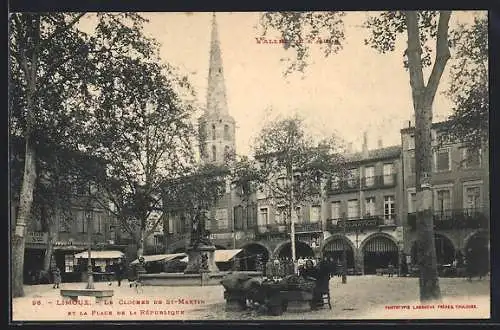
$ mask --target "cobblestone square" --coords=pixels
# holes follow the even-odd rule
[[[441,278],[440,283],[443,299],[442,304],[422,305],[418,302],[418,279],[376,276],[349,276],[346,284],[342,284],[340,278],[333,278],[330,282],[333,308],[301,313],[286,312],[280,317],[263,315],[254,310],[239,312],[226,312],[222,286],[190,287],[173,287],[145,286],[138,290],[129,287],[126,280],[119,289],[115,282],[111,287],[104,283],[96,283],[96,288],[111,288],[115,290],[112,302],[96,304],[91,300],[88,305],[64,305],[58,290],[49,285],[26,286],[26,297],[13,299],[13,320],[194,320],[274,320],[329,319],[333,320],[356,319],[400,319],[423,318],[488,318],[490,313],[490,278],[468,281],[463,278]],[[85,283],[62,284],[62,288],[85,288]],[[79,315],[84,310],[87,314]]]

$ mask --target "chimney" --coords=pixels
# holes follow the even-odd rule
[[[379,149],[383,148],[383,142],[381,137],[379,137],[378,142],[377,144]]]
[[[365,131],[363,135],[363,139],[362,152],[364,156],[364,157],[368,157],[368,143],[367,132]]]
[[[350,141],[347,145],[347,153],[352,154],[353,152],[353,143],[351,142]]]

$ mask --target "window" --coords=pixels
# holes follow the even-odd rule
[[[260,208],[259,212],[259,216],[258,220],[260,225],[267,225],[269,224],[268,217],[268,208]]]
[[[353,188],[357,186],[359,175],[359,170],[357,169],[351,169],[350,171],[349,169],[348,183],[349,187]]]
[[[414,150],[415,148],[415,137],[412,133],[411,135],[409,135],[407,142],[407,150]]]
[[[441,171],[446,171],[450,170],[450,153],[449,149],[441,149],[435,152],[435,165],[436,171],[440,172]]]
[[[409,172],[412,173],[416,173],[416,166],[415,153],[416,152],[412,151],[408,153],[409,165]]]
[[[473,210],[477,209],[481,207],[481,190],[479,186],[473,186],[469,187],[465,187],[465,198],[464,202],[465,202],[464,208],[468,210]]]
[[[215,124],[212,124],[212,140],[215,140],[216,138],[216,128]]]
[[[376,213],[375,203],[375,199],[374,197],[370,197],[365,199],[365,212],[366,216],[374,216]]]
[[[393,175],[394,171],[394,164],[392,163],[388,163],[390,164],[384,164],[383,167],[383,181],[385,185],[389,185],[394,183],[394,179]]]
[[[341,202],[340,201],[336,201],[331,203],[331,219],[339,219],[341,218],[340,209]]]
[[[227,125],[224,125],[224,139],[226,140],[230,140],[230,138],[229,125],[225,124]]]
[[[296,223],[302,223],[304,221],[304,217],[302,215],[302,208],[299,206],[298,205],[295,209],[295,212],[294,216],[296,220]]]
[[[285,224],[286,222],[286,208],[282,206],[276,208],[275,217],[275,222],[278,224]]]
[[[395,214],[395,205],[394,196],[385,196],[384,199],[384,217],[386,224],[390,223],[394,220]]]
[[[66,254],[65,257],[65,270],[63,270],[67,273],[75,271],[74,270],[74,264],[75,266],[74,259],[74,255],[70,254]]]
[[[167,217],[168,225],[168,230],[170,234],[175,233],[174,226],[175,228],[176,214],[174,213],[169,213]]]
[[[240,205],[233,207],[233,217],[234,229],[237,230],[242,230],[243,228],[243,207]]]
[[[154,245],[155,247],[162,246],[163,244],[163,236],[161,235],[155,235],[154,238]]]
[[[212,146],[212,161],[215,161],[213,162],[217,161],[216,148],[216,146]]]
[[[77,212],[76,210],[76,215],[78,230],[78,232],[86,233],[88,228],[87,227],[87,212],[86,212],[82,210],[78,210]]]
[[[104,224],[103,213],[101,212],[97,212],[96,214],[95,212],[94,223],[94,228],[93,228],[95,233],[104,233]]]
[[[212,225],[212,221],[210,211],[206,210],[203,215],[205,216],[205,230],[209,231],[210,230],[211,230]],[[186,226],[190,225],[189,224],[189,220],[186,218],[187,221]],[[226,212],[226,223],[227,221],[227,210]]]
[[[284,177],[281,177],[277,179],[277,184],[280,189],[282,189],[286,188],[286,181]]]
[[[337,190],[339,187],[339,181],[340,181],[338,176],[333,176],[331,179],[331,189],[333,190]]]
[[[32,230],[36,232],[41,232],[42,230],[42,217],[45,215],[42,215],[44,211],[42,211],[41,214],[39,214],[33,217],[33,225]]]
[[[349,200],[348,203],[347,217],[350,219],[359,218],[359,201],[357,200]]]
[[[247,206],[245,211],[247,222],[247,228],[251,228],[255,226],[256,225],[257,217],[257,206],[254,204]]]
[[[74,220],[72,216],[71,215],[67,215],[60,218],[59,227],[59,231],[62,232],[71,232],[71,227],[74,222]]]
[[[319,205],[315,205],[310,208],[310,222],[312,223],[316,223],[320,222],[321,214],[321,208]]]
[[[416,207],[416,192],[409,192],[408,195],[408,213],[415,213],[417,212]]]
[[[374,185],[375,170],[374,166],[370,166],[365,168],[365,185],[368,187],[370,187]]]
[[[463,148],[461,149],[462,153],[462,166],[465,168],[476,168],[481,166],[481,149],[479,148],[473,148],[475,149],[467,148]]]
[[[225,159],[229,159],[229,157],[231,154],[230,148],[229,146],[225,146],[224,149],[224,155]]]
[[[452,216],[451,215],[451,190],[449,189],[440,189],[435,192],[436,196],[435,203],[435,210],[437,214],[435,214],[435,218],[438,220],[443,220],[447,219]]]

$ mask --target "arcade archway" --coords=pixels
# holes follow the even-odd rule
[[[466,244],[465,249],[465,257],[468,263],[470,262],[473,267],[479,271],[486,272],[489,268],[489,237],[487,232],[482,231],[474,234],[469,238]]]
[[[332,258],[336,264],[341,264],[343,257],[343,253],[345,248],[346,254],[347,268],[354,268],[354,252],[352,247],[349,243],[346,238],[338,237],[326,243],[323,249],[323,258]]]
[[[303,242],[299,241],[296,241],[295,245],[296,253],[296,258],[299,259],[300,257],[305,258],[314,258],[314,252],[311,247],[307,244]],[[280,247],[275,255],[279,258],[291,258],[292,256],[291,246],[291,242],[287,242]]]
[[[387,268],[391,263],[397,270],[398,264],[398,253],[399,253],[397,244],[389,238],[384,236],[377,236],[372,237],[367,240],[362,249],[363,253],[364,263],[364,274],[375,274],[377,269],[382,268]]]
[[[435,244],[436,250],[437,264],[440,265],[452,264],[455,257],[455,249],[453,244],[451,240],[447,237],[439,234],[435,234]],[[418,241],[415,241],[412,246],[411,256],[412,258],[412,263],[418,265],[417,250],[418,245]]]
[[[256,271],[258,267],[258,259],[261,262],[261,266],[266,264],[269,259],[269,252],[266,247],[260,244],[256,243],[251,243],[242,247],[243,251],[242,255],[239,260],[239,270],[247,270]]]

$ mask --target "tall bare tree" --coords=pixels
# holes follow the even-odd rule
[[[369,18],[365,25],[371,31],[371,35],[364,43],[384,53],[396,50],[397,35],[406,35],[407,44],[405,66],[409,72],[416,123],[415,134],[416,153],[417,189],[418,200],[422,202],[417,213],[417,230],[419,239],[420,291],[420,301],[440,299],[440,292],[437,271],[431,203],[431,188],[429,184],[432,157],[431,142],[432,106],[443,72],[450,57],[448,27],[451,11],[391,11],[379,13]],[[266,29],[270,28],[280,31],[284,39],[283,48],[292,50],[296,56],[287,72],[298,70],[301,71],[306,67],[308,55],[307,50],[310,44],[304,42],[304,36],[310,36],[312,32],[317,36],[321,30],[324,34],[326,39],[332,41],[326,46],[333,45],[335,51],[340,50],[344,35],[341,12],[317,13],[282,12],[278,13],[273,12],[262,15],[262,24]],[[431,72],[427,82],[424,78],[424,69],[427,65],[431,67]],[[435,56],[432,60],[432,48],[435,52]]]
[[[79,23],[86,13],[14,13],[10,15],[9,28],[9,87],[10,135],[24,137],[23,173],[20,177],[19,208],[16,217],[16,225],[12,235],[12,293],[14,297],[23,296],[23,275],[26,226],[30,220],[37,175],[37,159],[36,146],[41,142],[56,147],[61,145],[73,151],[85,151],[81,138],[88,127],[90,113],[88,111],[98,91],[87,89],[90,84],[98,85],[102,88],[111,87],[102,85],[110,80],[105,78],[105,70],[114,65],[113,60],[116,53],[127,54],[132,58],[140,57],[150,59],[154,56],[154,42],[144,37],[141,27],[145,21],[139,15],[131,13],[109,13],[89,14],[96,24],[91,35],[81,29]]]

